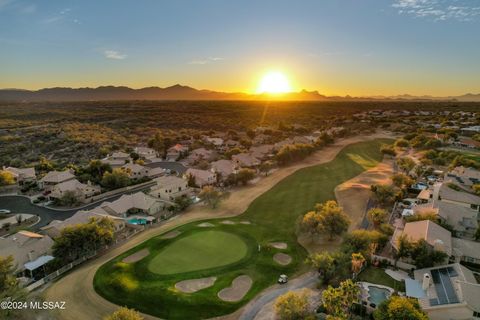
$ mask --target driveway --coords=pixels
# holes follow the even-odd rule
[[[105,198],[97,202],[84,206],[65,210],[53,209],[32,204],[29,198],[27,197],[16,195],[10,195],[0,196],[0,209],[7,209],[14,213],[21,213],[37,215],[41,218],[40,222],[32,227],[33,230],[37,230],[44,226],[48,225],[53,220],[64,220],[74,215],[77,211],[93,209],[105,201],[113,201],[125,194],[130,194],[147,189],[151,186],[147,186],[143,186],[129,190],[120,194]]]

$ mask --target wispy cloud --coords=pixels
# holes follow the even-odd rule
[[[57,13],[43,20],[42,22],[46,24],[50,24],[69,19],[68,17],[71,11],[72,11],[70,8],[67,8],[63,9]]]
[[[203,59],[199,59],[193,60],[188,62],[188,64],[197,65],[204,65],[220,61],[224,60],[224,58],[220,57],[211,57]]]
[[[127,55],[119,52],[120,51],[110,50],[105,50],[103,53],[105,57],[105,58],[117,60],[122,60],[127,58]]]
[[[453,20],[464,21],[462,22],[471,21],[480,17],[480,6],[471,5],[475,1],[467,0],[395,0],[392,6],[397,9],[400,14],[405,14],[420,18],[428,18],[436,21]]]

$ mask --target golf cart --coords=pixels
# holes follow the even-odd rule
[[[286,284],[288,282],[288,278],[287,275],[281,274],[278,280],[279,285],[280,284]]]

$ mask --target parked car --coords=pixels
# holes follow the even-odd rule
[[[0,214],[7,214],[11,213],[11,211],[6,209],[0,209]]]
[[[280,284],[286,284],[288,282],[288,278],[287,275],[281,274],[278,280],[279,285]]]

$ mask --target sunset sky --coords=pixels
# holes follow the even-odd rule
[[[254,92],[262,75],[272,69],[287,75],[293,90],[315,90],[328,95],[380,95],[409,94],[454,95],[470,92],[480,93],[480,0],[394,0],[228,1],[222,0],[186,1],[125,1],[121,0],[73,1],[40,1],[0,0],[0,88],[17,88],[34,89],[56,86],[73,86],[125,85],[135,88],[147,86],[167,86],[179,83],[201,89]]]

